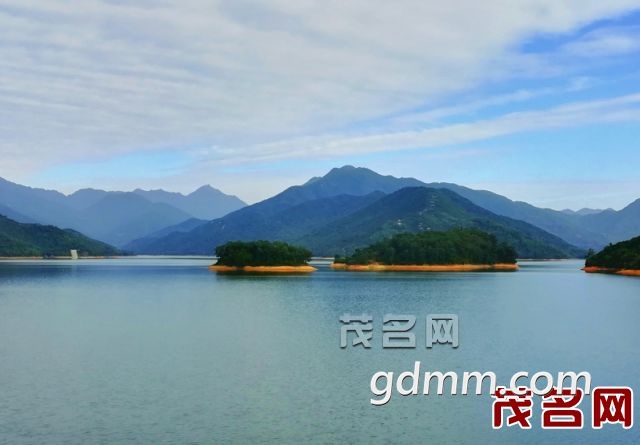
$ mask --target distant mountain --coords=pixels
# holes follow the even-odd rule
[[[7,214],[20,215],[21,221],[26,218],[38,223],[51,224],[61,227],[72,227],[68,224],[73,220],[73,210],[66,202],[66,196],[56,191],[33,188],[13,183],[4,179],[0,178],[0,204],[4,207]]]
[[[187,221],[193,218],[201,220],[208,219],[245,204],[233,196],[225,195],[209,186],[205,186],[187,195],[160,190],[125,192],[109,192],[91,189],[80,190],[68,197],[55,191],[29,188],[0,179],[0,210],[21,221],[43,223],[72,228],[98,239],[146,253],[211,253],[217,240],[228,240],[235,236],[241,239],[254,239],[260,234],[271,239],[289,240],[320,228],[319,222],[330,222],[346,216],[352,210],[334,198],[341,195],[357,197],[374,193],[390,194],[403,188],[421,186],[448,189],[467,199],[476,205],[495,214],[526,222],[562,239],[571,245],[584,249],[599,249],[607,244],[640,235],[640,221],[638,200],[620,211],[584,209],[575,212],[538,208],[527,203],[515,201],[489,191],[472,189],[451,183],[425,183],[413,178],[399,178],[381,175],[369,169],[349,166],[333,169],[321,177],[314,177],[302,185],[290,187],[278,195],[248,207],[243,207],[202,225]],[[296,206],[301,206],[301,214],[292,220],[288,213]],[[324,203],[312,211],[302,204],[328,199],[311,205]],[[278,223],[284,220],[291,220],[288,230]],[[124,195],[131,195],[142,200],[137,201]],[[176,225],[175,234],[169,228]],[[306,218],[307,214],[315,216],[310,219]]]
[[[341,249],[365,245],[383,235],[390,235],[399,231],[427,229],[426,222],[430,222],[433,230],[457,227],[477,227],[500,235],[501,239],[509,239],[520,248],[521,255],[541,257],[563,257],[579,255],[581,251],[556,237],[528,224],[495,215],[459,197],[464,203],[451,204],[455,218],[446,212],[439,214],[436,219],[418,223],[413,227],[396,226],[386,217],[399,218],[402,213],[398,207],[406,206],[406,212],[421,211],[411,201],[411,197],[393,193],[423,184],[418,180],[379,175],[368,169],[348,166],[334,169],[321,178],[315,178],[300,186],[294,186],[273,197],[197,227],[189,232],[172,233],[164,237],[134,241],[125,247],[137,253],[158,254],[211,254],[216,246],[231,240],[278,240],[299,243],[311,248],[315,254],[328,254],[341,253]],[[371,213],[363,214],[365,207],[381,213],[382,220],[371,221]],[[359,226],[363,221],[370,221],[371,225]],[[456,196],[453,192],[438,191],[445,194]],[[474,209],[462,211],[460,206]],[[380,208],[373,207],[381,201]]]
[[[81,217],[78,221],[86,234],[95,238],[108,242],[117,246],[123,246],[131,240],[152,233],[170,225],[174,225],[189,219],[190,215],[167,204],[161,203],[153,203],[134,193],[118,192],[110,192],[94,204],[82,211]]]
[[[27,224],[18,223],[4,216],[0,216],[0,256],[41,256],[45,255],[64,256],[70,256],[70,249],[77,249],[81,255],[100,256],[116,255],[120,253],[117,249],[104,243],[89,238],[73,230],[63,230],[51,225]]]
[[[233,240],[251,241],[256,240],[278,240],[285,241],[298,239],[308,232],[356,211],[385,195],[381,192],[373,192],[365,196],[342,195],[315,199],[286,207],[282,207],[287,198],[294,198],[299,190],[295,188],[260,203],[246,207],[223,217],[203,224],[188,232],[175,232],[159,238],[148,238],[136,240],[126,245],[126,249],[135,253],[152,254],[199,254],[212,255],[215,247]]]
[[[594,245],[600,245],[606,243],[607,239],[601,234],[577,227],[577,215],[569,215],[555,210],[538,208],[525,202],[513,201],[503,196],[484,190],[476,190],[450,183],[432,183],[428,186],[447,188],[470,200],[475,204],[496,214],[527,222],[543,229],[561,238],[574,245],[585,248]]]
[[[313,178],[303,185],[293,186],[272,197],[248,207],[249,213],[241,213],[249,217],[267,218],[293,206],[318,199],[342,195],[363,196],[375,192],[391,193],[404,187],[420,185],[420,181],[412,178],[397,178],[390,176],[383,176],[365,168],[358,168],[351,166],[331,169],[325,176],[318,178]]]
[[[84,188],[86,189],[81,189],[67,196],[66,204],[71,207],[77,210],[83,210],[95,204],[109,194],[110,192],[88,188]]]
[[[204,186],[188,195],[167,192],[162,190],[125,192],[111,192],[93,189],[81,189],[68,196],[58,192],[22,186],[0,178],[0,211],[20,222],[34,222],[77,230],[89,236],[121,247],[130,241],[150,234],[193,218],[198,215],[211,219],[225,214],[229,211],[244,207],[244,203],[234,196],[226,195],[210,186]]]
[[[395,178],[391,176],[384,176],[365,168],[346,167],[335,169],[323,178],[313,178],[312,183],[324,180],[332,173],[340,178],[344,193],[350,193],[347,188],[361,182],[367,184],[377,184],[377,189],[387,193],[409,186],[423,186],[448,189],[468,199],[475,204],[496,214],[527,222],[563,239],[572,245],[585,249],[591,248],[598,249],[612,242],[616,242],[640,235],[640,220],[637,216],[638,200],[620,211],[609,210],[599,211],[591,209],[583,209],[572,214],[550,209],[539,208],[525,202],[515,201],[487,190],[476,190],[450,183],[425,183],[412,178]],[[381,187],[385,184],[390,184],[389,190]]]
[[[579,215],[581,216],[595,214],[600,213],[604,210],[602,209],[583,208],[576,211],[569,209],[565,209],[560,212],[571,215]]]
[[[580,222],[590,229],[597,232],[606,233],[609,242],[614,242],[623,241],[640,235],[640,198],[619,211],[609,209],[602,212],[581,217]]]
[[[17,212],[9,207],[0,204],[0,214],[17,222],[22,223],[36,223],[33,219],[21,214],[21,213]]]
[[[347,165],[339,168],[334,168],[322,177],[314,177],[301,186],[291,187],[290,189],[296,189],[309,200],[309,198],[318,198],[332,196],[336,196],[341,194],[358,195],[365,195],[375,191],[386,193],[391,193],[405,187],[420,186],[425,184],[414,178],[397,178],[389,175],[385,176],[379,174],[367,168],[357,167]]]
[[[530,224],[495,214],[474,204],[470,201],[449,190],[423,187],[408,187],[383,197],[370,205],[300,238],[297,242],[312,250],[317,255],[349,254],[355,249],[403,232],[416,232],[428,230],[441,231],[457,228],[475,228],[493,234],[501,241],[506,242],[516,248],[519,258],[562,258],[582,256],[584,252],[561,239]]]
[[[324,223],[334,220],[356,210],[387,193],[409,186],[420,184],[418,180],[410,178],[395,178],[391,176],[382,176],[368,169],[345,166],[340,168],[334,168],[323,177],[313,178],[303,185],[293,186],[273,197],[231,213],[225,216],[198,227],[187,233],[173,233],[161,238],[136,240],[126,245],[127,249],[137,253],[156,254],[211,254],[215,246],[231,240],[288,240],[301,236],[308,231],[319,227]]]
[[[191,218],[180,223],[166,227],[140,238],[134,240],[125,245],[124,249],[128,251],[137,252],[143,251],[144,247],[152,243],[156,240],[167,236],[175,232],[180,233],[188,232],[200,226],[205,224],[210,221],[195,218]]]
[[[161,190],[152,190],[148,191],[137,189],[133,192],[145,198],[154,203],[164,203],[172,206],[199,219],[210,220],[221,217],[231,212],[246,206],[246,203],[235,196],[225,194],[209,185],[205,185],[186,196],[180,193],[168,192]]]

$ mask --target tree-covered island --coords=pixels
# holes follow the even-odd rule
[[[219,272],[235,272],[239,271],[250,272],[312,272],[317,269],[307,264],[311,257],[311,252],[305,248],[291,245],[284,242],[259,240],[246,242],[240,241],[232,241],[216,247],[215,251],[218,260],[210,269]]]
[[[364,271],[368,270],[377,271],[381,270],[406,271],[418,270],[429,271],[517,270],[515,249],[509,245],[498,241],[494,236],[476,229],[455,229],[446,232],[428,231],[417,233],[404,233],[382,240],[364,248],[358,249],[350,256],[342,258],[337,257],[332,265],[333,269]]]
[[[616,273],[615,274],[634,276],[640,276],[640,236],[614,244],[611,244],[596,254],[588,256],[585,262],[585,266],[583,270],[587,272]]]

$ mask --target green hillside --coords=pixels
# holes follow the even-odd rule
[[[350,167],[334,169],[322,178],[314,178],[303,185],[292,187],[275,196],[189,230],[142,238],[126,245],[125,250],[147,254],[210,254],[215,246],[234,240],[277,240],[301,245],[311,250],[314,255],[331,256],[337,253],[344,255],[351,254],[354,250],[398,233],[429,230],[444,231],[456,228],[475,228],[495,235],[497,239],[515,247],[520,258],[556,258],[583,257],[585,251],[546,231],[529,223],[490,211],[450,190],[427,187],[415,179],[383,176],[366,169]]]
[[[596,254],[589,256],[584,264],[588,267],[598,267],[614,269],[627,269],[640,270],[640,236],[627,240],[606,247],[601,251]]]
[[[486,233],[475,229],[455,229],[445,232],[438,232],[428,231],[417,233],[407,233],[399,234],[361,249],[357,249],[354,254],[336,262],[344,262],[348,264],[363,264],[378,263],[388,265],[440,265],[463,264],[488,264],[505,263],[514,264],[516,260],[516,251],[506,243],[498,242],[495,236]]]
[[[47,255],[60,256],[68,256],[71,249],[76,249],[79,253],[94,256],[116,255],[120,252],[115,248],[102,242],[91,239],[73,230],[68,229],[64,230],[51,225],[29,224],[24,224],[16,222],[0,214],[0,256],[43,256]]]
[[[128,244],[125,249],[136,253],[155,254],[181,254],[185,252],[192,254],[210,254],[215,246],[234,240],[250,241],[255,240],[263,240],[291,242],[310,232],[326,225],[339,218],[352,213],[374,202],[384,195],[379,191],[363,196],[341,195],[315,199],[290,206],[286,206],[283,201],[295,201],[299,190],[285,192],[265,201],[244,208],[218,219],[205,223],[187,232],[175,232],[159,238],[144,238]]]
[[[457,228],[474,228],[495,235],[497,239],[514,247],[519,258],[565,258],[582,256],[584,252],[553,235],[528,223],[497,215],[474,204],[468,200],[449,190],[420,187],[407,187],[386,196],[366,207],[294,241],[311,249],[315,255],[347,255],[356,249],[400,233],[430,231],[445,231]]]

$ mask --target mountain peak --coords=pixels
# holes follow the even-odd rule
[[[345,193],[355,195],[365,195],[375,191],[380,191],[386,193],[390,193],[404,187],[415,186],[424,186],[425,184],[414,178],[397,178],[390,175],[385,176],[363,167],[357,167],[350,165],[346,165],[341,167],[331,169],[327,174],[320,178],[313,178],[304,185],[305,188],[312,189],[318,193],[318,197],[336,195]]]
[[[323,178],[333,177],[331,176],[355,175],[359,174],[363,175],[383,176],[365,167],[357,167],[350,165],[343,165],[345,166],[332,168]]]
[[[218,193],[222,194],[223,193],[219,190],[213,187],[209,184],[206,184],[201,186],[192,192],[187,196],[189,196],[197,194],[210,193]]]
[[[621,208],[620,212],[627,213],[636,213],[640,211],[640,198],[632,202],[622,209]]]

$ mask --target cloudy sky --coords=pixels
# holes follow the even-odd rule
[[[541,206],[555,208],[607,207],[620,208],[640,196],[640,1],[610,0],[490,0],[424,1],[327,0],[211,1],[192,0],[124,1],[0,0],[0,176],[15,182],[69,192],[84,187],[124,190],[140,187],[188,192],[206,183],[253,203],[343,164],[365,166],[385,174],[416,177],[425,181],[445,181],[487,189]]]

